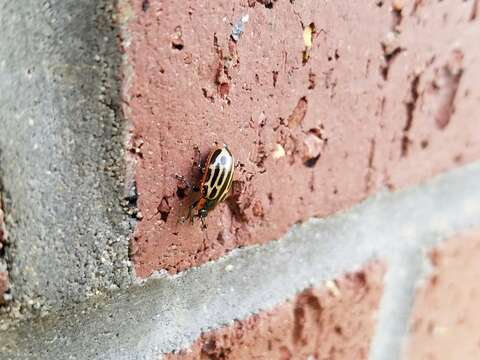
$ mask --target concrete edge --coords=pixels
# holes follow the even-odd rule
[[[162,275],[122,292],[67,310],[61,314],[12,327],[5,333],[0,332],[0,351],[10,359],[70,357],[78,359],[144,359],[187,347],[204,331],[225,325],[283,302],[305,288],[356,269],[373,259],[385,260],[391,269],[386,278],[386,286],[377,332],[382,334],[376,337],[371,350],[371,358],[378,359],[399,349],[398,337],[406,331],[405,319],[409,316],[411,298],[415,281],[423,273],[420,252],[455,233],[480,224],[480,202],[480,188],[477,180],[480,176],[480,161],[439,176],[424,184],[396,193],[380,193],[348,211],[322,219],[311,219],[303,224],[294,226],[283,238],[263,246],[254,246],[236,250],[221,259],[187,271],[173,277]],[[406,297],[407,305],[391,313],[398,301]]]
[[[116,0],[84,1],[67,0],[54,3],[41,3],[29,0],[20,6],[12,1],[0,6],[0,51],[3,56],[0,62],[0,176],[2,183],[9,245],[0,257],[5,258],[0,268],[8,267],[10,285],[9,303],[1,308],[0,328],[5,317],[20,319],[56,311],[111,289],[129,288],[133,280],[128,249],[135,222],[125,189],[126,158],[125,139],[128,130],[122,111],[120,68],[123,58],[119,48],[121,32],[114,20]]]

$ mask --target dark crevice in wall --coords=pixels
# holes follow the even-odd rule
[[[9,280],[9,263],[7,260],[6,253],[8,245],[8,235],[6,227],[6,201],[3,199],[6,199],[6,195],[2,184],[1,161],[1,150],[0,152],[0,315],[2,311],[8,311],[7,307],[8,303],[12,300],[11,292]]]
[[[403,135],[401,143],[401,153],[402,157],[407,156],[411,142],[410,135],[409,133],[412,127],[414,120],[414,116],[418,98],[419,96],[419,89],[420,75],[415,75],[412,80],[410,84],[410,96],[409,100],[405,103],[406,113],[406,120],[405,125],[403,129]]]

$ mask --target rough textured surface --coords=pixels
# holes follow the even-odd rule
[[[407,345],[404,359],[414,360],[419,359],[437,360],[458,359],[473,360],[478,358],[480,351],[480,315],[478,311],[478,307],[480,300],[480,230],[462,236],[458,236],[439,246],[432,251],[430,255],[431,264],[433,268],[431,274],[417,293],[411,321],[411,331]]]
[[[9,241],[5,256],[8,264],[13,297],[21,309],[45,310],[50,306],[59,307],[66,303],[79,301],[106,288],[116,288],[129,283],[128,240],[130,225],[121,207],[123,162],[123,129],[117,113],[118,85],[117,75],[120,56],[117,49],[118,42],[110,17],[113,10],[111,1],[49,1],[41,2],[30,0],[21,4],[5,1],[0,3],[0,151],[0,178],[2,183]]]
[[[234,248],[254,243],[263,243],[278,238],[294,223],[312,216],[324,216],[352,205],[383,186],[393,189],[411,184],[480,156],[480,123],[470,119],[477,109],[480,90],[476,81],[480,73],[478,40],[479,22],[471,21],[472,1],[456,4],[449,2],[396,2],[394,11],[388,2],[249,1],[197,3],[192,1],[122,1],[122,20],[126,25],[126,73],[130,75],[125,84],[126,113],[133,123],[132,148],[138,160],[136,178],[142,219],[136,230],[132,251],[137,275],[144,278],[156,270],[165,269],[173,273],[215,258]],[[200,176],[194,168],[197,156],[194,146],[198,145],[201,155],[205,156],[214,141],[228,143],[238,161],[232,197],[228,203],[218,207],[207,220],[208,230],[202,231],[199,225],[177,224],[189,204],[189,186],[175,177],[182,174],[193,184]],[[248,13],[248,22],[242,24],[244,32],[236,43],[230,36],[233,26]]]
[[[7,297],[7,292],[9,291],[10,287],[8,277],[8,273],[6,268],[5,265],[0,263],[0,306],[4,305],[9,299],[8,295]]]
[[[44,359],[48,358],[107,359],[158,358],[159,354],[187,348],[206,330],[223,326],[236,319],[244,319],[254,314],[282,303],[304,289],[360,268],[373,259],[384,259],[389,269],[385,291],[386,298],[399,300],[401,306],[388,305],[385,310],[403,308],[405,301],[410,301],[410,286],[422,273],[410,267],[413,256],[436,244],[446,236],[480,224],[480,188],[477,183],[480,176],[480,164],[474,164],[438,177],[424,185],[393,194],[383,194],[345,212],[323,219],[313,219],[294,227],[281,239],[262,246],[253,246],[235,250],[225,257],[174,276],[164,276],[150,279],[140,286],[134,286],[105,298],[96,298],[60,313],[35,321],[27,321],[5,330],[0,320],[0,352],[6,359]],[[377,334],[382,333],[372,344],[373,359],[396,359],[400,349],[395,342],[405,334],[399,332],[399,322],[408,320],[400,312],[380,312]],[[407,272],[407,280],[401,273]]]
[[[371,340],[374,332],[376,313],[382,293],[383,285],[382,281],[384,270],[379,264],[373,264],[362,270],[333,281],[329,281],[325,288],[304,290],[292,301],[268,311],[241,321],[236,321],[230,326],[203,334],[191,348],[178,354],[170,354],[164,358],[169,360],[222,359],[280,359],[284,360],[303,359],[367,359]]]

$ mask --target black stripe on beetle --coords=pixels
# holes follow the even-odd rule
[[[211,199],[214,199],[216,195],[217,191],[217,188],[213,188],[210,193],[209,196]]]
[[[216,182],[216,180],[221,170],[219,165],[216,165],[215,167],[214,174],[211,180],[211,182],[209,179],[209,184],[212,186],[214,186]]]
[[[217,183],[216,185],[219,186],[223,183],[226,172],[224,169],[221,169],[221,173]]]
[[[226,145],[212,149],[208,157],[205,165],[203,177],[198,187],[202,190],[200,199],[191,204],[187,217],[192,220],[196,217],[200,218],[203,224],[205,219],[209,212],[215,208],[217,204],[223,201],[227,196],[231,188],[233,178],[234,166],[234,157]],[[196,211],[196,213],[191,212]]]
[[[210,162],[212,165],[220,154],[221,154],[222,150],[223,149],[218,149],[214,151],[211,157]]]
[[[218,200],[218,202],[222,202],[226,197],[231,187],[233,176],[233,171],[229,174],[229,178],[227,178],[222,187],[220,194],[222,194]]]

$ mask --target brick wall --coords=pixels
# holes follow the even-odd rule
[[[472,359],[478,356],[479,348],[479,334],[476,305],[478,301],[479,291],[477,279],[479,275],[478,253],[480,249],[480,238],[478,230],[457,236],[439,245],[430,251],[429,258],[432,269],[417,291],[410,323],[410,333],[407,340],[405,359],[420,359],[431,358],[446,359],[453,358]]]
[[[480,122],[475,120],[480,106],[479,1],[448,2],[418,1],[329,2],[272,0],[207,1],[107,0],[86,3],[70,0],[0,7],[0,115],[0,358],[155,359],[476,359],[480,351],[476,319],[480,209]],[[197,220],[194,224],[178,222],[194,198],[193,185],[199,182],[198,158],[205,159],[214,142],[227,144],[236,158],[232,195],[208,215],[205,230]]]

